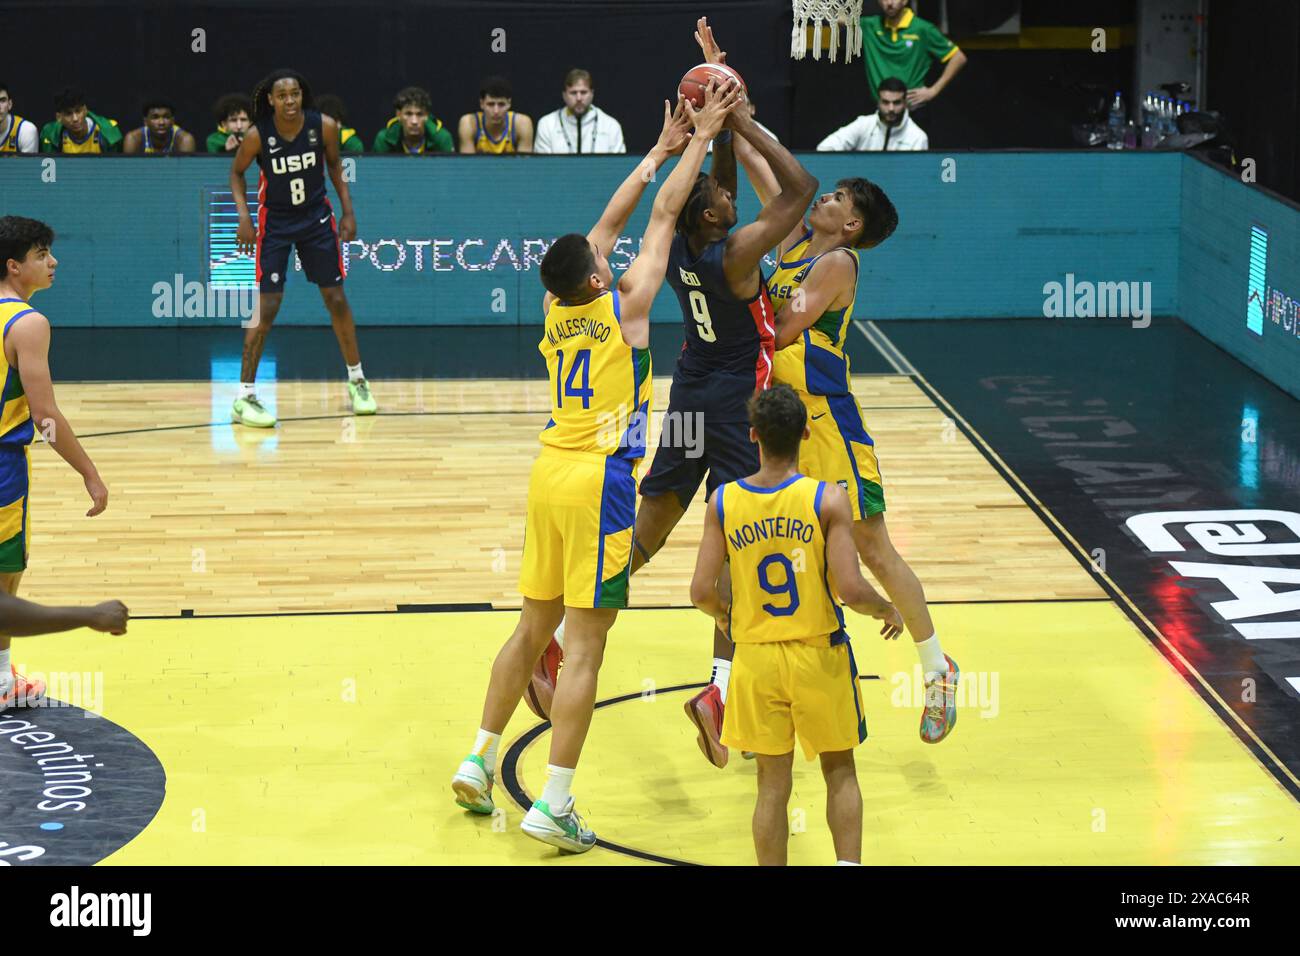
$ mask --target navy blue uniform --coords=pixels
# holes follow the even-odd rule
[[[677,362],[659,447],[639,492],[647,497],[673,491],[686,508],[707,474],[706,495],[720,485],[755,473],[759,467],[758,445],[749,440],[748,399],[771,384],[775,341],[773,309],[761,274],[757,295],[746,301],[731,293],[723,269],[725,238],[706,246],[698,257],[691,254],[685,235],[676,234],[669,253],[666,279],[680,300],[686,340]]]
[[[293,140],[287,141],[277,132],[273,117],[258,121],[257,126],[262,146],[257,158],[260,169],[258,197],[257,278],[261,293],[283,292],[291,248],[296,246],[307,279],[321,287],[338,286],[344,279],[344,270],[334,215],[325,189],[325,158],[321,113],[305,110],[303,128]]]

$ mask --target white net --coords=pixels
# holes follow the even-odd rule
[[[844,50],[846,64],[861,50],[861,30],[860,23],[862,0],[793,0],[794,16],[791,44],[791,56],[795,59],[803,59],[809,48],[809,27],[812,26],[811,49],[813,59],[820,60],[822,52],[824,31],[829,31],[829,59],[836,63],[840,47],[840,28],[844,29],[845,35]]]

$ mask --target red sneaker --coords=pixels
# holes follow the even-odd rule
[[[39,700],[44,697],[46,690],[45,682],[39,680],[30,681],[18,673],[15,668],[11,667],[13,682],[5,693],[0,696],[0,711],[36,705]]]
[[[722,768],[726,766],[729,758],[729,749],[722,744],[720,739],[723,722],[724,709],[719,688],[711,683],[703,690],[689,700],[684,706],[684,710],[699,731],[697,742],[701,750],[709,761],[716,767]]]
[[[543,720],[548,720],[560,668],[563,661],[563,651],[553,637],[548,646],[539,659],[524,695],[524,701],[536,716]]]

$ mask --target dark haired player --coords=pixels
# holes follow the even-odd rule
[[[760,269],[762,258],[801,220],[818,184],[789,151],[757,127],[747,109],[737,109],[728,116],[727,129],[715,140],[710,176],[699,175],[678,220],[667,267],[667,281],[678,297],[685,328],[685,343],[674,372],[668,410],[650,471],[641,484],[632,570],[637,571],[661,548],[704,482],[708,495],[721,484],[754,473],[759,467],[758,449],[749,436],[747,401],[771,383],[774,341],[773,312]],[[726,765],[729,754],[720,739],[732,644],[721,631],[715,629],[712,683],[685,704],[685,711],[697,728],[700,751],[719,768]],[[733,131],[767,159],[778,183],[776,194],[761,210],[755,221],[733,231],[736,222],[736,161],[730,139]],[[541,717],[559,656],[558,644],[549,649],[532,683],[528,702]],[[710,62],[725,63],[704,17],[698,20],[696,37]],[[702,433],[702,447],[685,448],[685,437]]]
[[[698,114],[683,102],[674,114],[664,103],[664,126],[654,150],[625,178],[589,235],[569,234],[555,241],[542,260],[544,332],[538,348],[546,359],[552,397],[551,418],[539,437],[543,447],[530,475],[520,588],[524,601],[519,624],[494,661],[481,723],[472,748],[451,781],[458,805],[477,813],[493,813],[492,791],[499,739],[526,689],[533,670],[563,617],[568,614],[567,657],[550,705],[551,747],[544,789],[521,823],[525,834],[569,852],[583,852],[595,845],[595,835],[576,814],[570,788],[594,709],[597,678],[608,632],[620,608],[627,607],[635,505],[635,467],[644,454],[652,391],[648,311],[663,281],[673,225],[704,159],[707,144],[739,101],[739,90],[729,85],[725,92],[711,88]],[[637,259],[616,284],[607,257],[656,169],[687,142],[687,118],[695,122],[695,135],[657,195]]]
[[[808,760],[818,755],[827,787],[827,817],[839,863],[857,865],[861,855],[862,803],[852,750],[866,739],[866,723],[856,667],[836,593],[858,613],[885,621],[880,633],[888,640],[897,637],[903,625],[898,613],[861,575],[850,531],[851,517],[845,494],[834,484],[802,476],[799,457],[808,437],[806,408],[791,388],[778,384],[750,402],[750,433],[760,446],[761,466],[753,475],[720,486],[710,499],[691,589],[691,601],[727,631],[737,647],[722,740],[757,757],[758,795],[752,827],[759,865],[785,865],[789,834],[787,806],[791,790],[794,745],[798,740]],[[719,577],[730,564],[730,596],[719,593]]]
[[[123,144],[123,152],[127,154],[170,154],[195,152],[196,146],[194,136],[174,123],[174,108],[170,102],[162,99],[151,99],[144,104],[142,112],[144,123],[142,127],[126,132]]]
[[[339,125],[315,109],[309,84],[293,70],[280,70],[268,75],[253,92],[254,122],[241,141],[231,167],[230,186],[239,215],[237,238],[240,252],[255,254],[260,293],[257,312],[245,333],[239,395],[232,409],[232,420],[253,427],[273,427],[277,419],[255,397],[255,377],[267,336],[281,304],[292,250],[295,246],[307,278],[319,287],[347,367],[349,393],[355,415],[375,414],[377,406],[363,373],[352,313],[343,289],[344,271],[340,243],[355,239],[356,229],[349,190],[341,172]],[[255,158],[260,166],[258,228],[254,230],[245,195],[245,171]],[[326,164],[343,209],[337,226],[324,181]]]
[[[925,705],[920,726],[921,740],[936,744],[954,728],[957,716],[955,694],[961,671],[941,648],[919,579],[894,547],[885,525],[883,485],[874,445],[853,392],[845,344],[852,319],[860,266],[859,250],[873,248],[893,234],[899,220],[894,206],[879,185],[862,178],[846,178],[814,203],[804,224],[791,231],[780,244],[778,266],[767,285],[777,316],[775,379],[791,385],[809,410],[811,437],[802,451],[801,468],[807,476],[834,483],[848,491],[853,520],[853,537],[860,556],[901,612],[922,663],[925,685]],[[778,187],[763,157],[741,146],[740,157],[761,201]]]
[[[107,507],[108,489],[56,402],[48,360],[51,329],[49,320],[29,304],[32,295],[53,285],[57,261],[51,252],[54,231],[43,222],[23,217],[0,216],[0,331],[3,338],[3,395],[0,399],[0,591],[15,596],[28,562],[30,543],[30,446],[39,424],[43,437],[81,477],[93,503],[86,516],[99,515]],[[24,632],[6,629],[0,616],[0,710],[33,703],[43,696],[45,688],[41,681],[29,681],[17,673],[10,659],[10,636]]]

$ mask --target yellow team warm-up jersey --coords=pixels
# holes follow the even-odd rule
[[[590,302],[569,306],[557,300],[548,310],[539,349],[547,363],[552,405],[551,418],[539,437],[542,443],[550,447],[627,459],[634,464],[644,458],[651,404],[651,356],[649,350],[630,347],[621,337],[619,292],[609,290]]]
[[[494,139],[487,133],[483,111],[476,111],[476,131],[474,145],[477,153],[496,154],[514,153],[517,136],[516,129],[516,115],[514,111],[508,111],[505,128],[498,139]]]
[[[731,566],[732,605],[730,615],[730,637],[737,644],[788,641],[824,641],[824,646],[848,642],[842,612],[830,592],[824,535],[818,518],[826,484],[798,474],[774,488],[763,488],[742,480],[721,485],[715,496],[715,507],[722,527]]]
[[[4,375],[3,393],[0,399],[3,403],[0,412],[0,446],[7,447],[24,446],[30,444],[34,437],[34,428],[27,399],[17,369],[10,366],[2,348],[0,348],[0,366]],[[0,334],[6,337],[15,321],[23,315],[35,311],[26,301],[15,298],[0,298]]]
[[[812,395],[833,395],[850,393],[850,365],[844,347],[853,312],[853,303],[845,308],[826,312],[790,346],[777,351],[774,366],[774,380],[791,385],[797,391]],[[806,253],[813,235],[809,231],[783,256],[768,283],[769,296],[775,312],[779,313],[785,304],[793,298],[815,263],[821,256],[808,257]],[[858,252],[853,249],[846,249],[853,257],[855,268],[859,265]]]

